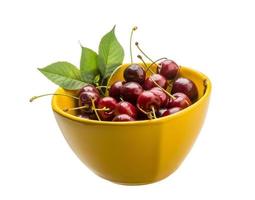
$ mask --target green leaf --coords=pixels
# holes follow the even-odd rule
[[[100,74],[98,74],[95,78],[93,82],[95,85],[99,85],[100,78]]]
[[[118,41],[115,35],[115,25],[112,30],[105,35],[101,40],[99,47],[99,54],[98,58],[99,70],[103,79],[109,77],[116,67],[117,67],[122,64],[124,57],[124,51],[122,47]]]
[[[71,90],[75,90],[79,89],[85,85],[87,84],[81,81],[80,72],[75,66],[70,63],[66,62],[57,62],[42,68],[38,68],[38,70],[42,73],[50,80],[61,87],[65,89]]]
[[[93,83],[93,82],[95,78],[99,73],[99,71],[97,65],[97,53],[90,49],[85,47],[82,47],[82,51],[80,63],[80,71],[82,80],[87,83]]]

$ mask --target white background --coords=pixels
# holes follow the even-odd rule
[[[180,1],[115,1],[111,0],[103,1],[94,0],[86,1],[57,1],[2,0],[0,4],[0,82],[1,86],[0,135],[0,200],[17,199],[125,199],[255,199],[255,193],[255,124],[254,116],[255,108],[254,80],[255,58],[255,8],[252,1]],[[29,97],[47,92],[52,92],[57,88],[36,70],[37,67],[43,67],[55,61],[65,60],[78,65],[80,54],[79,39],[84,45],[96,50],[101,36],[110,30],[116,23],[116,35],[126,51],[125,61],[129,63],[128,39],[131,26],[136,25],[140,28],[134,36],[153,59],[166,56],[175,60],[180,64],[192,67],[208,75],[213,83],[213,91],[208,116],[200,135],[191,152],[178,170],[165,180],[151,185],[129,187],[114,184],[104,180],[95,175],[82,164],[70,149],[59,131],[50,107],[50,97],[38,100],[31,105],[28,101]]]

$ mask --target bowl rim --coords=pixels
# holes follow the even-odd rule
[[[180,66],[180,67],[193,73],[201,77],[201,79],[206,81],[206,90],[202,97],[197,101],[190,106],[178,112],[171,115],[151,120],[143,120],[135,121],[121,122],[103,121],[93,120],[82,118],[68,113],[59,108],[57,104],[56,98],[54,95],[51,102],[53,111],[64,117],[69,119],[72,120],[86,124],[102,125],[106,125],[117,126],[122,125],[126,126],[143,124],[160,123],[163,121],[173,119],[177,117],[179,117],[190,111],[195,109],[204,101],[208,98],[211,92],[211,88],[212,88],[210,79],[207,76],[200,72],[189,67],[184,66]],[[55,92],[55,93],[59,93],[58,91],[62,90],[63,89],[59,87]],[[125,65],[127,64],[122,64]]]

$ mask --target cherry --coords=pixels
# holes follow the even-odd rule
[[[193,81],[187,78],[181,78],[183,77],[176,79],[173,84],[172,91],[172,93],[178,93],[180,92],[186,94],[190,99],[193,103],[198,97],[198,91],[196,86]]]
[[[167,111],[167,108],[160,108],[157,112],[157,114],[156,112],[157,117],[163,117],[165,112]]]
[[[178,107],[173,107],[169,109],[168,109],[164,112],[162,116],[167,116],[178,112],[182,110],[182,108]]]
[[[114,98],[110,97],[104,97],[100,99],[98,103],[98,107],[97,105],[98,110],[97,111],[99,115],[101,120],[106,121],[112,120],[112,119],[114,116],[114,111],[116,107],[117,103],[117,102]],[[100,110],[101,109],[103,110]]]
[[[133,63],[132,46],[132,40],[134,31],[138,29],[137,28],[136,26],[132,28],[130,36],[130,41],[129,45],[130,51],[131,65],[129,65],[124,71],[124,75],[123,73],[124,79],[128,82],[136,82],[140,84],[143,84],[146,76],[146,74],[144,70],[140,65],[136,64]]]
[[[83,92],[93,92],[98,94],[99,96],[100,94],[98,90],[95,86],[89,84],[87,85],[86,85],[78,91],[78,96]]]
[[[137,115],[136,107],[132,104],[128,102],[124,101],[119,102],[116,106],[115,111],[115,115],[126,114],[135,119],[136,119]]]
[[[161,103],[161,99],[153,93],[150,91],[145,91],[143,92],[142,92],[139,96],[137,100],[137,106],[143,110],[147,112],[152,110],[152,107],[155,107],[153,108],[158,109],[160,107]]]
[[[92,99],[94,102],[96,107],[97,103],[98,104],[100,97],[97,93],[93,92],[81,92],[79,96],[79,106],[81,107],[86,105],[89,107],[87,108],[82,109],[83,112],[88,113],[92,113],[93,111],[93,109],[91,109],[92,103]]]
[[[174,107],[169,109],[168,110],[169,115],[173,114],[182,110],[182,108],[178,107]]]
[[[178,107],[182,108],[182,109],[187,107],[191,105],[191,102],[188,96],[183,93],[174,93],[173,96],[174,97],[176,98],[174,99],[169,100],[168,104],[167,102],[167,108]]]
[[[125,83],[122,87],[120,91],[122,98],[126,101],[133,102],[131,103],[136,103],[138,96],[143,92],[143,88],[142,87],[139,83],[133,82],[128,82],[126,83]]]
[[[116,81],[116,82],[112,84],[109,90],[109,96],[110,96],[118,100],[120,100],[120,92],[123,85],[123,82],[121,81]]]
[[[138,108],[137,110],[137,120],[148,120],[148,115],[146,112],[146,114],[140,110]]]
[[[131,65],[127,67],[124,71],[124,74],[123,75],[126,81],[129,82],[136,82],[142,85],[143,84],[145,80],[146,74],[144,70],[140,65],[136,64],[131,64]]]
[[[130,116],[126,114],[121,114],[116,116],[115,116],[112,121],[135,121],[135,119]]]
[[[178,72],[179,68],[179,66],[173,61],[168,59],[163,61],[158,65],[158,66],[157,70],[159,74],[160,74],[166,78],[166,79],[170,80],[175,78]]]
[[[94,120],[99,120],[96,114],[94,113],[90,114],[89,115],[89,119]]]
[[[162,117],[170,115],[180,111],[181,110],[183,109],[179,107],[173,107],[169,109],[163,108],[159,109],[157,113],[158,118],[159,117]]]
[[[169,97],[168,97],[164,91],[158,87],[155,87],[150,90],[154,95],[155,95],[159,97],[161,101],[161,107],[165,107],[168,102]]]
[[[168,88],[167,87],[167,82],[166,77],[165,79],[162,75],[158,74],[152,74],[151,76],[146,79],[143,85],[144,89],[149,90],[153,88],[154,87],[160,86],[161,87],[164,89]],[[155,83],[156,81],[156,85]]]

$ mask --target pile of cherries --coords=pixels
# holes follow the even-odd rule
[[[125,80],[123,81],[118,81],[112,84],[108,89],[109,96],[101,97],[100,92],[94,85],[86,85],[78,92],[79,104],[77,116],[88,119],[104,121],[129,121],[155,119],[173,114],[189,106],[196,101],[198,97],[198,93],[196,85],[189,78],[179,77],[179,73],[180,67],[173,60],[166,59],[157,64],[157,73],[155,73],[149,68],[152,66],[144,66],[137,64],[130,64],[124,71],[123,76]],[[146,77],[147,73],[151,73],[150,75]]]

